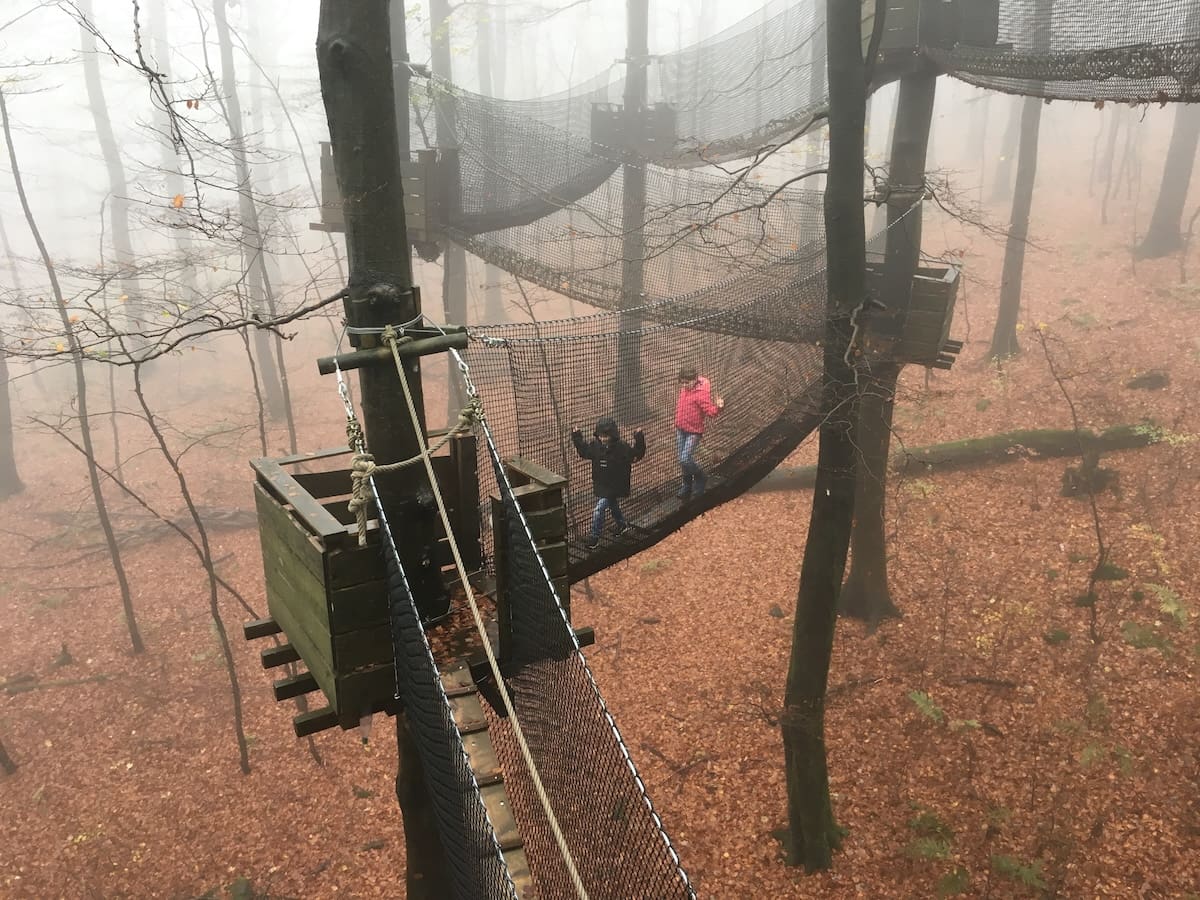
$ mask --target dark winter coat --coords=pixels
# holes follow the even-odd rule
[[[580,430],[572,431],[572,440],[579,457],[592,461],[592,480],[594,495],[599,498],[614,499],[628,497],[631,492],[631,466],[645,456],[646,449],[644,436],[641,430],[635,431],[633,447],[621,439],[615,423],[611,418],[602,418],[597,422],[594,439],[585,441]],[[612,437],[607,446],[598,439],[603,433]]]

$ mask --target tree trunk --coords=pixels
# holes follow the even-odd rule
[[[264,295],[264,244],[248,161],[232,45],[226,12],[226,0],[213,0],[213,11],[221,61],[221,76],[225,115],[230,134],[231,149],[235,165],[247,286],[253,310],[261,315],[264,311],[274,319],[276,313],[273,301]],[[273,420],[283,419],[288,413],[286,406],[280,372],[283,361],[274,359],[268,330],[255,329],[254,342],[268,413]]]
[[[632,149],[626,149],[627,162],[622,168],[622,294],[619,321],[618,354],[612,411],[623,421],[635,423],[644,421],[649,413],[642,374],[641,343],[638,329],[642,323],[641,316],[625,311],[644,305],[644,235],[646,192],[646,169],[636,161]],[[626,82],[623,101],[625,139],[629,141],[641,132],[647,98],[648,30],[648,0],[626,0],[627,20]]]
[[[85,81],[89,104],[108,177],[110,198],[109,205],[113,244],[121,292],[127,299],[130,331],[144,330],[153,320],[148,308],[140,294],[134,275],[136,261],[130,238],[128,186],[120,150],[113,130],[100,75],[96,36],[81,24],[80,32]],[[96,23],[91,0],[79,0],[79,10],[89,22]]]
[[[1183,244],[1181,223],[1200,140],[1200,104],[1178,104],[1176,108],[1174,125],[1166,158],[1160,190],[1147,233],[1136,249],[1138,258],[1159,258],[1179,250]]]
[[[1016,328],[1019,317],[1024,261],[1037,167],[1038,145],[1042,100],[1036,97],[1027,97],[1023,102],[1021,117],[1019,155],[1011,216],[1002,269],[999,305],[989,356],[994,359],[1016,355],[1020,350]]]
[[[73,364],[76,383],[76,405],[92,494],[121,594],[125,620],[133,653],[138,654],[145,651],[133,607],[131,592],[121,558],[119,546],[108,513],[99,478],[88,412],[87,385],[83,364],[83,353],[70,318],[53,262],[46,247],[27,199],[12,138],[4,91],[0,86],[0,119],[9,156],[11,171],[21,206],[31,233],[44,265],[59,314],[67,347]]]
[[[13,423],[9,392],[9,381],[6,351],[3,336],[0,334],[0,501],[23,491],[24,486],[19,476],[15,460]]]
[[[1122,114],[1122,107],[1113,105],[1110,125],[1107,135],[1105,154],[1100,167],[1100,178],[1103,182],[1103,191],[1101,207],[1101,224],[1108,224],[1108,201],[1113,192],[1113,176],[1116,157],[1116,147],[1117,139],[1124,116]]]
[[[394,97],[389,43],[388,0],[321,0],[317,48],[318,68],[341,195],[345,198],[346,243],[350,270],[350,299],[346,302],[347,320],[358,327],[408,321],[420,312],[412,288],[401,184],[398,175],[397,110],[408,110],[408,96]],[[420,761],[402,709],[397,716],[398,766],[396,791],[405,825],[408,898],[444,898],[453,894],[438,830],[428,826],[433,812]],[[394,398],[402,393],[398,374],[392,366],[368,366],[359,370],[363,422],[372,452],[384,463],[416,456],[420,447],[411,422],[396,414]],[[411,467],[380,481],[383,504],[395,508],[414,490],[418,474]],[[405,365],[417,411],[424,410],[418,363]],[[401,542],[402,563],[410,573],[417,571],[417,561],[405,558],[408,543]],[[355,346],[364,347],[379,344],[371,335],[362,335]]]
[[[461,183],[457,123],[453,106],[448,101],[436,103],[436,133],[441,167],[439,172],[440,186],[446,207],[448,220],[457,214],[461,207]],[[443,242],[442,302],[445,320],[449,324],[462,325],[467,324],[466,251],[447,236]],[[449,0],[430,0],[431,44],[432,73],[448,81],[452,81],[451,40],[451,20],[452,10]],[[465,395],[459,381],[455,376],[452,360],[447,359],[447,427],[453,424],[465,402]]]
[[[167,98],[173,100],[167,21],[168,17],[167,0],[158,0],[149,7],[149,28],[155,67],[162,76],[162,88]],[[162,153],[162,162],[167,198],[184,197],[187,189],[180,169],[169,118],[165,111],[156,109],[156,120]],[[169,215],[173,225],[172,233],[180,260],[180,277],[187,295],[186,302],[191,303],[197,291],[196,276],[196,266],[191,263],[192,244],[186,225],[186,217],[176,212],[172,204]]]
[[[477,12],[477,31],[476,40],[480,93],[485,96],[494,96],[493,72],[496,66],[493,60],[493,9],[486,7]],[[487,323],[497,323],[506,321],[507,317],[501,289],[503,271],[497,267],[485,262],[483,267],[484,279],[484,318]]]
[[[865,236],[863,198],[865,71],[862,55],[861,12],[860,4],[826,0],[828,43],[830,158],[825,204],[828,292],[824,354],[823,418],[819,433],[818,477],[801,572],[781,724],[784,749],[789,827],[786,850],[788,862],[813,871],[830,867],[833,850],[840,844],[841,833],[834,820],[829,789],[824,730],[825,697],[835,628],[837,603],[848,551],[854,503],[856,456],[854,443],[858,401],[853,368],[846,362],[852,311],[865,301]]]
[[[859,375],[862,397],[858,428],[859,466],[856,490],[850,573],[841,593],[839,611],[844,615],[876,625],[882,619],[900,615],[889,593],[885,531],[886,476],[896,384],[902,365],[885,363]],[[913,279],[918,266],[921,246],[925,159],[936,90],[936,72],[922,72],[901,78],[892,139],[888,191],[888,228],[883,275],[883,301],[888,308],[888,315],[903,314],[910,308]]]
[[[991,198],[992,203],[1004,202],[1013,195],[1013,160],[1017,153],[1021,132],[1022,112],[1023,108],[1021,99],[1015,96],[1009,98],[1009,114],[1007,126],[1003,135]]]

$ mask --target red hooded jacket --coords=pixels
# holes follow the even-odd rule
[[[681,387],[674,420],[676,428],[689,433],[700,434],[704,433],[706,417],[716,417],[721,410],[711,400],[711,385],[707,378],[700,376],[693,388]]]

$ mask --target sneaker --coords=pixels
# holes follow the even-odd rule
[[[697,477],[694,482],[694,486],[692,491],[691,496],[695,498],[701,497],[705,490],[707,481],[706,477]]]
[[[599,543],[599,538],[595,536],[590,535],[584,539],[583,544],[586,549],[595,549]]]
[[[619,537],[627,535],[632,532],[633,528],[628,522],[619,526],[615,530],[615,535]]]

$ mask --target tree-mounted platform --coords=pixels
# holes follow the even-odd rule
[[[406,229],[410,242],[422,242],[432,240],[434,217],[437,155],[435,150],[417,151],[409,161],[400,161]],[[335,170],[331,143],[321,142],[320,166],[321,190],[320,207],[321,221],[309,224],[312,231],[345,232],[344,205]]]
[[[908,306],[871,312],[862,346],[869,359],[910,363],[940,369],[950,369],[963,343],[948,339],[960,281],[960,270],[954,266],[919,267],[915,276]],[[867,262],[868,288],[874,296],[879,297],[884,276],[882,260]]]
[[[345,730],[356,726],[363,714],[394,711],[395,676],[384,563],[377,520],[368,522],[366,546],[359,546],[354,514],[349,510],[351,486],[349,449],[336,449],[275,459],[255,459],[251,464],[256,473],[255,493],[270,618],[246,624],[247,640],[282,633],[288,643],[262,651],[265,669],[300,661],[307,672],[274,683],[277,701],[320,690],[329,705],[298,717],[294,723],[298,736],[339,725]],[[474,436],[452,437],[443,453],[433,457],[434,470],[450,513],[451,526],[469,572],[482,568]],[[447,593],[459,586],[448,539],[435,516],[428,523],[429,556],[440,571]]]

